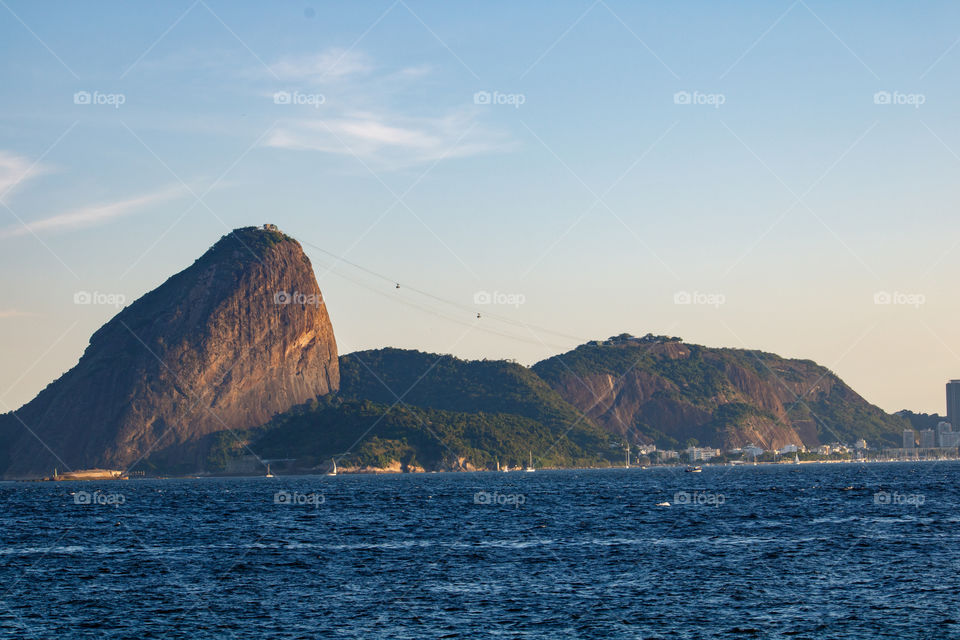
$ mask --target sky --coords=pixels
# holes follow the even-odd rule
[[[803,1],[643,3],[614,1],[445,3],[404,0],[359,3],[196,1],[75,3],[1,0],[0,19],[0,412],[17,408],[78,361],[92,333],[117,311],[185,267],[232,228],[272,222],[303,243],[324,294],[341,353],[387,345],[474,358],[511,358],[528,365],[584,342],[626,332],[664,334],[705,345],[758,349],[820,362],[881,408],[944,413],[944,382],[960,376],[957,203],[960,168],[960,5],[953,2],[884,3]]]

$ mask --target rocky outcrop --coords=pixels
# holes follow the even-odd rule
[[[61,471],[97,467],[126,470],[148,459],[179,464],[189,471],[191,445],[212,432],[247,428],[265,423],[276,414],[339,388],[338,353],[330,320],[309,260],[297,242],[274,229],[247,227],[224,236],[196,262],[126,308],[95,333],[77,365],[43,390],[35,399],[6,418],[0,430],[7,435],[5,477],[49,475],[56,466]]]
[[[683,446],[692,439],[703,445],[731,448],[753,444],[766,448],[778,448],[788,444],[815,446],[823,442],[852,441],[862,437],[875,444],[895,444],[905,421],[868,403],[828,370],[811,361],[786,359],[769,353],[732,349],[717,349],[685,344],[680,339],[648,335],[640,339],[624,334],[605,341],[596,341],[536,364],[532,369],[566,400],[609,431],[632,440]]]

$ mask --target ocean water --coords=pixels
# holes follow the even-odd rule
[[[0,638],[706,638],[960,638],[960,463],[903,464],[706,467],[700,475],[671,469],[228,479],[142,480],[93,483],[0,483]]]

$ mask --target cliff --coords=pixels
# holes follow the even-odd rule
[[[298,242],[277,231],[250,227],[230,232],[190,266],[127,307],[96,332],[76,366],[48,386],[36,398],[6,418],[0,430],[6,437],[4,477],[20,477],[94,467],[126,470],[149,458],[155,463],[192,466],[193,444],[210,433],[258,426],[291,407],[339,389],[339,370],[336,344],[328,313],[309,261]]]

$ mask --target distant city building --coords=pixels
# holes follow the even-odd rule
[[[939,446],[943,448],[957,448],[960,444],[960,432],[949,432],[942,434]]]
[[[936,441],[936,435],[934,429],[926,429],[919,432],[920,448],[934,448],[937,446]]]
[[[656,452],[660,460],[679,459],[679,453],[674,450],[659,450]]]
[[[946,386],[947,421],[952,425],[960,425],[960,380],[951,380]]]
[[[916,445],[915,434],[913,429],[903,429],[903,449],[913,449]]]
[[[753,445],[749,445],[743,448],[743,455],[750,457],[758,457],[764,454],[764,449]]]
[[[793,444],[787,444],[778,451],[782,455],[790,454],[791,453],[795,453],[799,450],[797,446]]]
[[[868,447],[867,442],[863,439],[861,438],[855,442],[855,449],[860,450],[864,450],[868,449]]]
[[[953,431],[951,423],[940,421],[936,429],[938,446],[942,448],[956,448],[960,443],[960,431]]]
[[[685,452],[691,462],[710,460],[712,458],[719,456],[721,453],[719,449],[711,448],[689,447],[685,450]]]
[[[944,421],[940,421],[937,425],[936,430],[938,441],[939,442],[941,438],[942,434],[952,432],[952,425],[948,422]]]
[[[942,421],[938,423],[936,430],[937,438],[937,443],[939,447],[952,447],[954,440],[954,433],[952,429],[952,425],[948,422]]]
[[[821,445],[817,447],[816,452],[819,455],[830,455],[832,449],[830,445]]]

